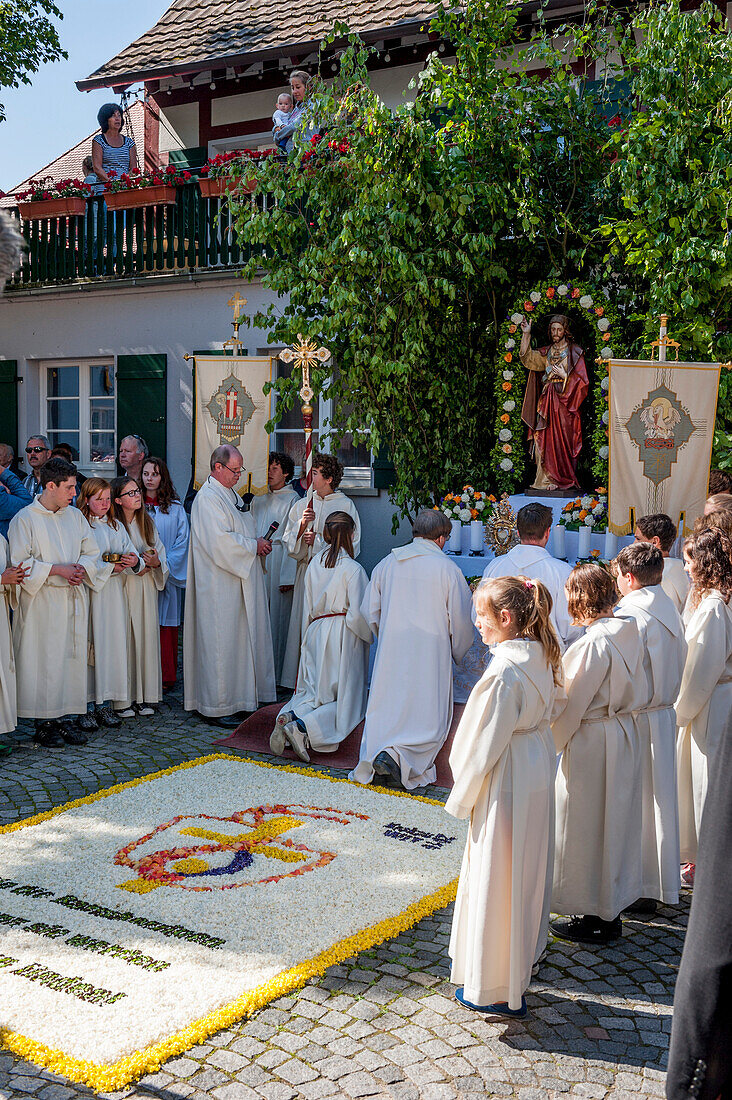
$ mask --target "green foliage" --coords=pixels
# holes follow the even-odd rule
[[[47,16],[62,19],[62,13],[51,0],[0,0],[0,87],[18,88],[21,83],[31,84],[30,75],[36,72],[42,63],[68,57],[60,44],[57,29]],[[5,117],[5,110],[0,102],[0,123]]]

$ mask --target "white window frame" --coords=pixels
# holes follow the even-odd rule
[[[39,361],[39,386],[40,408],[39,423],[43,426],[40,434],[48,437],[53,447],[53,441],[49,433],[56,431],[48,427],[48,398],[47,373],[49,369],[75,366],[79,367],[79,460],[77,464],[79,471],[86,476],[116,477],[116,463],[94,463],[89,460],[89,442],[91,426],[90,409],[91,397],[90,368],[97,366],[108,367],[115,381],[114,392],[112,399],[114,403],[114,417],[115,455],[117,451],[117,408],[118,392],[116,376],[116,365],[114,356],[89,357],[78,357],[63,359],[44,359]]]

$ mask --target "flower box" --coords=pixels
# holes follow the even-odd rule
[[[37,220],[46,218],[70,216],[84,216],[86,211],[86,199],[82,197],[59,197],[57,198],[23,202],[19,202],[18,206],[21,217],[26,220]]]
[[[105,199],[109,209],[115,211],[153,205],[175,204],[176,200],[175,188],[167,185],[163,184],[140,188],[135,188],[112,192],[106,192]]]
[[[202,198],[213,198],[226,196],[230,190],[236,193],[252,193],[256,187],[256,180],[252,179],[244,181],[232,181],[230,177],[219,177],[213,178],[199,177],[199,184]]]

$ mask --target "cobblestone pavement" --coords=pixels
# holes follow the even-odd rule
[[[542,1100],[561,1096],[621,1100],[663,1096],[673,990],[687,920],[689,894],[678,908],[664,907],[651,921],[626,920],[623,940],[601,950],[553,942],[527,996],[530,1013],[526,1021],[493,1022],[460,1007],[452,998],[447,951],[452,907],[431,916],[393,940],[330,969],[325,976],[165,1064],[161,1070],[114,1096],[167,1100],[276,1100],[374,1097],[386,1100],[449,1100],[479,1096]],[[17,751],[0,762],[0,823],[10,822],[117,783],[211,752],[213,741],[225,734],[181,710],[180,697],[168,695],[154,718],[126,722],[122,731],[99,731],[87,747],[40,750],[32,744],[30,723],[22,723],[16,735]],[[34,1097],[44,1100],[69,1100],[94,1094],[0,1050],[0,1100]]]

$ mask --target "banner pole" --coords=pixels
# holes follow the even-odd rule
[[[303,402],[302,409],[305,444],[306,508],[311,508],[313,496],[312,473],[312,440],[313,410],[312,401],[314,394],[310,380],[310,371],[313,366],[327,362],[332,357],[329,349],[322,347],[318,348],[315,341],[305,338],[302,334],[298,334],[297,343],[279,353],[279,358],[288,363],[292,362],[302,373],[302,386],[299,392]]]

